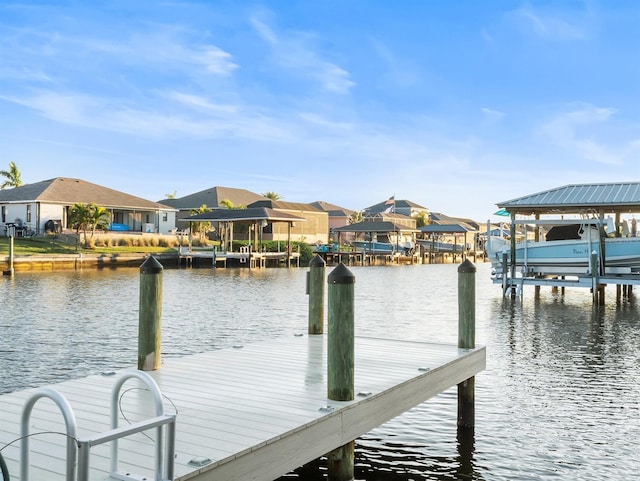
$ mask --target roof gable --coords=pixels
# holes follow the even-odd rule
[[[216,186],[180,198],[172,199],[165,199],[161,202],[181,210],[192,210],[197,209],[204,205],[210,208],[215,208],[222,207],[221,202],[228,199],[235,207],[247,206],[257,201],[267,199],[263,196],[244,189]]]
[[[75,178],[58,177],[6,190],[0,190],[0,202],[31,202],[36,201],[41,203],[64,204],[87,203],[94,203],[104,207],[109,207],[152,210],[173,210],[169,206],[144,199],[105,187]]]

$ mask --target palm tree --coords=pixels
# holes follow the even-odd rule
[[[352,211],[352,212],[349,217],[348,222],[351,226],[351,224],[355,224],[363,221],[363,212],[361,211]]]
[[[0,176],[4,177],[6,180],[0,185],[0,189],[4,189],[8,187],[18,187],[22,185],[21,176],[20,172],[14,162],[9,162],[9,170],[5,171],[6,170],[0,170]]]
[[[89,205],[80,202],[73,205],[70,210],[69,217],[69,222],[75,229],[78,236],[82,229],[84,239],[84,243],[86,243],[86,232],[89,227],[90,210]]]
[[[165,194],[165,198],[168,199],[175,199],[177,194],[177,190],[174,189],[173,193],[169,193]]]
[[[107,229],[109,221],[109,213],[105,208],[93,203],[83,204],[85,203],[76,203],[71,207],[69,221],[75,228],[77,233],[79,234],[81,229],[83,234],[83,244],[87,245],[87,231],[91,230],[91,238],[93,238],[96,228]]]
[[[192,232],[199,234],[200,240],[204,240],[205,233],[211,228],[211,222],[194,222],[195,226],[192,228]],[[207,208],[207,207],[204,203],[200,208],[190,211],[190,215],[195,215],[204,213],[211,212],[212,209]]]
[[[220,206],[229,209],[233,209],[236,207],[230,199],[222,199],[219,203]]]
[[[274,201],[281,200],[283,197],[279,194],[275,192],[270,191],[262,194],[261,195],[269,199]]]
[[[91,227],[91,238],[93,238],[96,229],[108,230],[110,214],[105,208],[92,203],[88,206],[90,206],[89,217],[88,219]]]

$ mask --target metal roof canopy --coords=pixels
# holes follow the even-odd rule
[[[528,215],[541,214],[598,212],[609,213],[629,213],[640,212],[640,182],[622,182],[618,183],[576,184],[567,185],[495,204],[500,208],[514,214]]]
[[[237,209],[218,209],[184,218],[179,220],[193,222],[209,222],[213,221],[224,222],[246,222],[250,223],[262,220],[270,222],[289,222],[289,223],[306,221],[306,219],[283,212],[277,211],[273,209],[264,207],[255,207],[257,208]]]
[[[430,224],[420,227],[419,230],[424,233],[432,234],[436,233],[441,234],[449,234],[464,233],[469,232],[474,230],[459,224]]]
[[[366,221],[352,224],[334,229],[334,232],[352,232],[356,233],[365,232],[367,233],[372,232],[380,233],[395,232],[409,232],[414,233],[420,231],[410,227],[397,224],[393,222],[387,221],[370,222]]]

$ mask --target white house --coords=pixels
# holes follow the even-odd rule
[[[147,200],[75,178],[57,177],[55,178],[0,191],[0,227],[5,233],[8,227],[17,225],[30,230],[36,234],[42,233],[54,226],[58,226],[63,229],[72,227],[69,223],[70,208],[77,203],[95,203],[110,212],[110,226],[126,231],[168,233],[175,227],[176,217],[176,209],[163,204]]]

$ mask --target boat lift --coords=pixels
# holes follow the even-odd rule
[[[504,253],[499,264],[492,273],[493,283],[501,283],[504,297],[521,297],[524,285],[560,287],[584,287],[591,288],[595,302],[600,298],[599,293],[606,284],[627,285],[640,285],[640,278],[624,276],[625,272],[619,268],[605,268],[606,251],[604,245],[604,236],[600,235],[594,240],[591,236],[592,229],[587,229],[588,250],[584,268],[568,267],[563,267],[556,269],[550,268],[545,272],[536,272],[529,266],[527,245],[528,239],[525,231],[522,242],[523,252],[522,264],[519,275],[516,271],[517,264],[516,253],[516,225],[563,225],[582,224],[586,226],[595,226],[601,231],[606,224],[608,231],[615,231],[611,217],[601,218],[584,219],[511,219],[510,230],[510,255]],[[491,252],[491,237],[487,236],[487,250]]]

